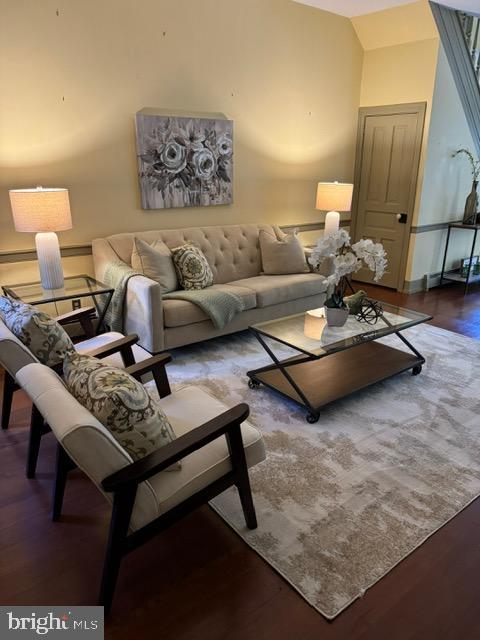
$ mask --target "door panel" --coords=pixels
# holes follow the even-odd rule
[[[368,108],[360,111],[366,112],[361,120],[363,125],[359,132],[361,139],[357,161],[356,191],[354,217],[354,239],[370,238],[376,242],[381,242],[387,252],[388,262],[387,272],[381,280],[382,285],[397,288],[400,281],[403,285],[406,251],[408,245],[414,202],[424,114],[424,109],[416,105],[399,105],[399,107],[372,108],[372,113],[368,113]],[[363,268],[355,276],[356,280],[371,282],[373,277],[369,270]],[[399,218],[402,213],[407,214],[407,224],[400,223]],[[384,108],[388,113],[378,113]]]

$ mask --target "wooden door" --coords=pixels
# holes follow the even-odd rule
[[[401,289],[404,283],[410,231],[414,205],[426,103],[417,103],[384,107],[360,108],[356,166],[355,189],[352,211],[352,235],[354,239],[367,238],[382,243],[387,253],[388,261],[387,271],[380,282],[384,286]],[[365,268],[354,275],[355,281],[372,282],[372,273]]]

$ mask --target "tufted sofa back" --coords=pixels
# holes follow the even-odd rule
[[[211,267],[214,277],[214,282],[219,284],[259,275],[262,270],[262,265],[259,244],[259,231],[263,229],[279,237],[280,232],[278,227],[264,224],[250,224],[246,225],[235,225],[199,227],[130,233],[124,233],[108,236],[106,240],[121,260],[130,265],[134,236],[152,244],[158,240],[162,241],[171,249],[187,242],[194,243],[203,251]]]

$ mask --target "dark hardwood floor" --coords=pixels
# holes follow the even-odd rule
[[[273,569],[248,548],[210,508],[203,508],[132,554],[123,563],[113,608],[107,627],[107,637],[117,640],[156,638],[167,640],[215,640],[219,639],[292,640],[377,640],[440,639],[471,640],[480,638],[480,617],[478,610],[480,598],[480,500],[475,501],[334,620],[330,623],[306,603]],[[26,457],[29,404],[22,394],[16,393],[11,430],[0,434],[0,605],[47,605],[92,604],[96,600],[108,523],[108,505],[96,488],[77,471],[70,475],[61,523],[52,523],[49,516],[55,449],[52,434],[42,441],[37,479],[27,481],[24,471]],[[408,296],[377,287],[368,289],[379,298],[434,315],[433,324],[480,339],[480,288],[473,289],[466,298],[456,286]]]

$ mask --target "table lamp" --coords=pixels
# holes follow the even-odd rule
[[[353,191],[353,184],[348,183],[330,182],[319,182],[317,188],[316,209],[327,211],[325,221],[324,236],[330,235],[339,229],[341,211],[350,211]]]
[[[36,232],[35,240],[42,287],[49,290],[63,288],[64,281],[60,250],[56,231],[63,231],[72,228],[72,223],[69,200],[68,190],[64,188],[44,188],[40,186],[36,188],[10,190],[9,193],[15,228],[18,232]]]

